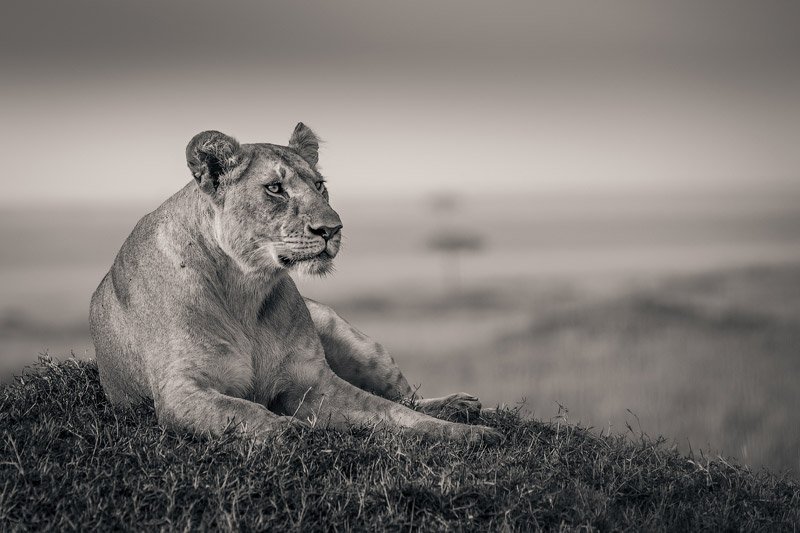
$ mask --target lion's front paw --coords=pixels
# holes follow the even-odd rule
[[[481,411],[481,403],[477,397],[466,393],[460,392],[445,397],[421,400],[417,404],[417,409],[421,412],[445,420],[456,422],[466,422],[475,421],[479,418]]]
[[[501,433],[494,429],[486,426],[476,425],[471,425],[428,419],[424,419],[415,425],[415,429],[418,433],[439,439],[443,438],[451,441],[472,444],[498,444],[506,439]]]
[[[466,426],[470,429],[466,433],[467,441],[474,443],[481,443],[489,445],[499,444],[505,440],[505,437],[498,431],[492,428],[485,426]]]
[[[311,427],[308,423],[292,416],[279,416],[272,420],[271,420],[269,425],[265,429],[264,434],[275,436],[301,429]]]

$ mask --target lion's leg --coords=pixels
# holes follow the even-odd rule
[[[493,443],[502,440],[502,436],[496,431],[485,426],[461,424],[439,419],[411,409],[400,404],[369,393],[343,380],[322,362],[316,365],[310,361],[296,365],[296,375],[302,375],[306,379],[299,379],[298,383],[308,383],[307,387],[298,387],[284,395],[281,402],[283,412],[294,415],[303,421],[346,430],[350,426],[367,425],[396,429],[415,434],[460,441]]]
[[[329,307],[309,299],[304,298],[313,322],[322,343],[329,366],[338,376],[357,387],[391,400],[398,400],[411,397],[414,392],[392,357],[385,348],[353,327]]]
[[[338,315],[334,310],[327,306],[306,298],[305,301],[323,345],[325,356],[330,366],[336,374],[346,381],[362,389],[394,401],[411,398],[415,393],[392,357],[384,347],[359,331]],[[422,399],[416,401],[416,409],[429,415],[447,420],[460,421],[476,420],[480,414],[481,404],[477,397],[461,392],[440,398]]]
[[[190,375],[173,375],[163,381],[164,385],[159,388],[160,392],[154,398],[157,417],[161,425],[193,433],[204,433],[217,436],[231,429],[258,438],[268,433],[285,428],[293,423],[291,417],[279,416],[273,413],[263,406],[249,401],[224,394],[211,384],[204,384]]]

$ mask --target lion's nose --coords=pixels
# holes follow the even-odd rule
[[[322,225],[320,226],[314,227],[310,225],[308,227],[309,232],[315,235],[320,236],[327,241],[334,237],[341,229],[343,226],[341,224],[333,226],[326,226]]]

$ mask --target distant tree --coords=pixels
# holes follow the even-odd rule
[[[459,207],[459,200],[457,196],[450,192],[440,192],[432,194],[430,201],[430,205],[434,212],[439,213],[453,212]]]
[[[484,242],[481,236],[461,230],[451,230],[441,230],[428,240],[428,247],[433,250],[441,252],[444,258],[444,278],[445,287],[451,287],[455,293],[461,291],[461,257],[464,252],[477,251],[483,248]]]
[[[462,224],[460,225],[456,223],[457,214],[461,206],[460,198],[452,192],[445,191],[431,195],[430,207],[437,216],[437,228],[427,241],[427,247],[442,254],[444,273],[443,281],[446,291],[449,287],[453,292],[459,292],[461,288],[461,258],[463,253],[483,249],[484,241],[480,235],[470,231]]]

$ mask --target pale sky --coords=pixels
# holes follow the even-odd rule
[[[270,6],[258,2],[156,1],[118,2],[81,0],[68,2],[12,2],[0,23],[0,149],[4,163],[2,205],[26,202],[118,202],[164,198],[190,179],[182,152],[191,136],[205,129],[219,129],[245,142],[285,143],[296,121],[304,121],[326,140],[320,161],[335,196],[427,194],[447,189],[470,193],[759,191],[800,191],[800,2],[735,1],[605,2],[286,2]]]

